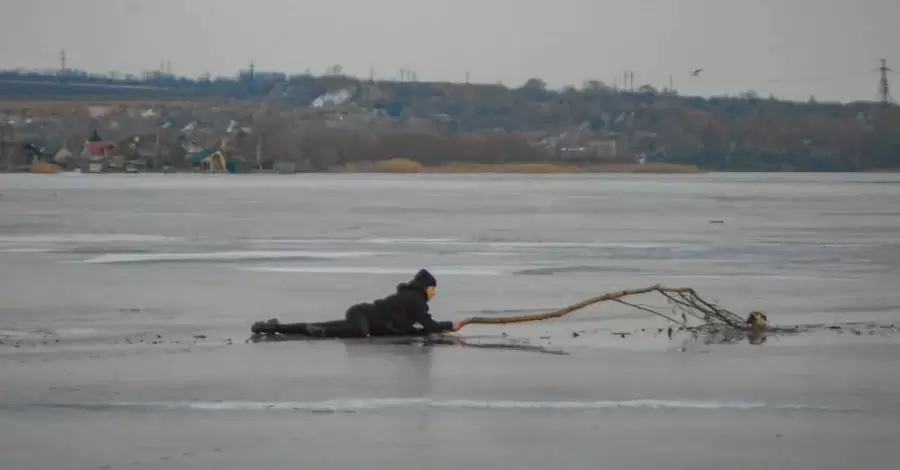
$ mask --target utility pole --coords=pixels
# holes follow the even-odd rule
[[[400,82],[412,82],[416,81],[416,72],[411,69],[405,67],[401,67],[400,72]]]
[[[623,73],[623,90],[628,91],[633,91],[634,74],[633,71],[627,71]]]
[[[8,172],[11,172],[13,168],[13,152],[15,140],[15,128],[11,125],[0,125],[0,158],[5,157],[6,163],[6,168]]]
[[[888,72],[892,72],[893,70],[887,67],[886,60],[881,58],[881,66],[876,70],[880,72],[880,78],[878,94],[880,102],[885,105],[889,104],[894,101],[890,94],[889,84],[887,76]]]
[[[0,125],[0,158],[6,157],[6,145],[5,126]],[[10,168],[9,162],[7,162],[7,172]]]

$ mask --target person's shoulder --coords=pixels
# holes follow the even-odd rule
[[[397,291],[394,295],[405,300],[417,300],[423,298],[420,294],[415,291],[411,289],[402,289]]]
[[[413,287],[405,286],[401,284],[398,288],[396,294],[399,297],[408,302],[420,303],[427,302],[427,295],[424,291],[420,291]]]
[[[398,300],[400,297],[400,292],[399,292],[394,291],[382,296],[376,301],[379,302],[390,302]]]
[[[405,301],[411,297],[411,295],[415,297],[415,293],[409,289],[408,289],[406,285],[401,283],[397,285],[394,292],[391,292],[378,299],[383,302],[401,301]]]

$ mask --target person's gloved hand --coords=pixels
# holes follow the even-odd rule
[[[463,327],[462,322],[443,321],[437,322],[441,328],[442,332],[453,332],[457,331]]]

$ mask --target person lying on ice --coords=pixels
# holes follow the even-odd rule
[[[329,338],[359,338],[371,336],[387,336],[418,335],[458,330],[459,326],[449,321],[436,322],[429,313],[428,301],[432,299],[436,292],[436,280],[432,274],[425,269],[420,269],[411,281],[398,284],[395,293],[372,302],[355,304],[346,311],[344,320],[340,320],[312,323],[300,323],[282,324],[277,319],[255,322],[250,329],[253,334],[272,334],[295,335]],[[421,328],[416,328],[417,323]]]

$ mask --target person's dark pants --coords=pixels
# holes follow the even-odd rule
[[[401,332],[394,330],[379,320],[379,314],[372,304],[357,304],[350,307],[345,314],[345,319],[324,322],[283,324],[279,323],[261,325],[255,329],[255,333],[263,333],[291,335],[298,335],[327,338],[363,338],[369,336],[386,336],[413,335],[418,334],[416,330],[409,332]]]

